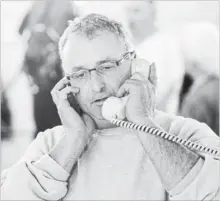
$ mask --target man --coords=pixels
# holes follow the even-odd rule
[[[155,127],[185,138],[216,148],[219,144],[219,138],[213,133],[209,127],[194,120],[169,115],[155,110],[155,96],[156,76],[155,65],[150,66],[148,80],[143,79],[143,75],[137,72],[131,75],[131,68],[141,65],[148,69],[148,63],[142,59],[133,59],[131,52],[132,47],[122,27],[116,22],[110,20],[102,15],[90,14],[71,23],[64,33],[60,41],[60,55],[66,77],[56,84],[51,93],[59,113],[63,125],[40,133],[36,140],[31,144],[23,158],[3,175],[2,184],[2,199],[43,200],[165,200],[165,189],[169,194],[170,198],[174,200],[196,200],[213,199],[217,194],[220,185],[218,179],[219,175],[219,161],[205,154],[195,153],[184,147],[156,136],[130,129],[115,127],[102,117],[101,108],[106,98],[112,96],[121,97],[128,94],[126,106],[126,117],[128,121]],[[68,97],[72,92],[83,113],[79,115],[71,106]]]

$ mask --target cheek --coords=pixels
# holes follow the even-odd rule
[[[86,88],[80,89],[80,91],[76,98],[81,108],[85,111],[87,111],[87,109],[89,106],[91,102],[92,97],[91,93],[91,89],[90,91],[89,87],[84,87]]]
[[[131,77],[131,72],[130,68],[121,66],[122,67],[118,69],[115,73],[110,76],[105,78],[105,80],[107,87],[114,91],[116,93],[121,86],[125,81]]]

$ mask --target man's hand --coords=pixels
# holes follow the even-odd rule
[[[73,93],[74,97],[78,92],[79,94],[79,88],[74,87],[70,86],[69,80],[64,77],[64,78],[59,81],[52,90],[51,93],[53,100],[57,107],[59,116],[60,116],[63,126],[69,131],[67,132],[76,133],[80,133],[85,134],[89,136],[95,128],[95,125],[93,120],[89,115],[85,114],[82,115],[82,117],[78,114],[70,104],[67,98],[69,93]]]
[[[130,79],[127,80],[120,88],[117,94],[117,97],[121,97],[127,94],[128,94],[128,98],[126,106],[126,116],[129,121],[141,124],[146,124],[146,120],[149,120],[149,124],[152,118],[153,118],[155,110],[156,100],[156,86],[157,84],[156,69],[154,64],[150,65],[149,64],[148,62],[142,59],[137,59],[133,61],[132,65],[141,65],[141,67],[145,68],[147,72],[149,67],[149,73],[148,80],[146,76],[145,76],[140,72],[135,72]]]
[[[57,107],[60,118],[65,129],[67,134],[63,137],[60,141],[49,153],[50,156],[68,172],[70,173],[75,164],[77,160],[80,156],[85,148],[89,140],[89,138],[92,134],[95,128],[95,124],[92,118],[88,114],[83,114],[82,117],[73,109],[69,102],[67,98],[69,93],[73,93],[75,95],[80,92],[78,88],[71,87],[69,81],[65,78],[64,78],[58,82],[53,89],[51,93],[53,100]]]

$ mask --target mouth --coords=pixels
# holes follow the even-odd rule
[[[96,99],[93,103],[99,106],[102,106],[105,101],[108,97],[103,97],[105,98]]]

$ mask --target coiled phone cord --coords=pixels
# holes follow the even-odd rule
[[[129,128],[144,132],[152,134],[163,138],[176,143],[183,145],[188,148],[192,150],[203,152],[205,152],[211,155],[216,159],[220,159],[220,151],[215,149],[210,148],[190,141],[179,137],[162,131],[159,129],[151,127],[149,127],[145,125],[141,125],[134,123],[117,119],[113,119],[112,118],[111,123],[119,127]]]

